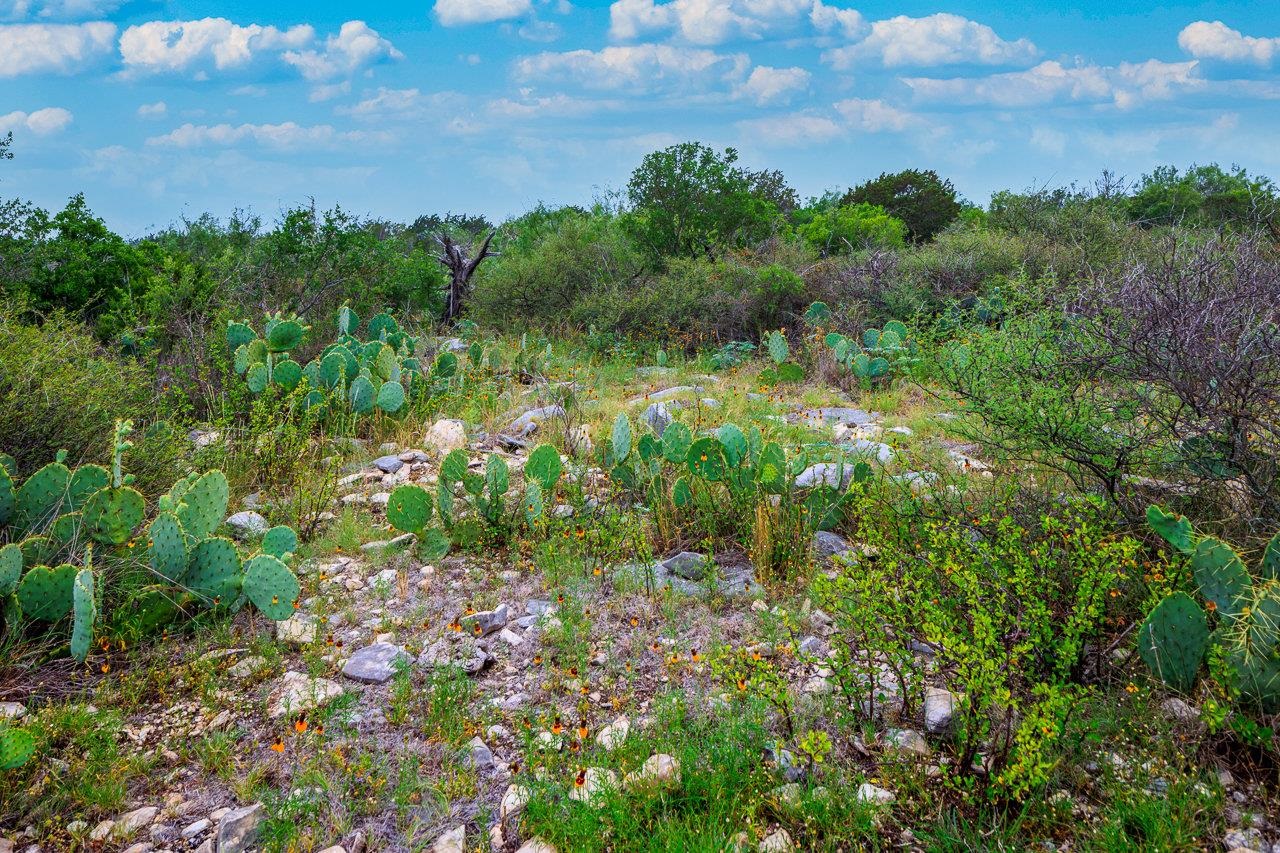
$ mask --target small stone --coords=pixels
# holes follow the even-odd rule
[[[702,555],[695,552],[682,552],[662,562],[662,567],[672,573],[691,581],[696,581],[704,579],[707,573],[709,560]]]
[[[323,850],[319,853],[347,853],[344,847],[338,845],[334,845]]]
[[[150,853],[154,848],[153,844],[146,842],[138,842],[124,849],[123,853]]]
[[[91,841],[100,842],[105,841],[112,833],[115,826],[115,822],[111,820],[105,820],[97,824],[90,834],[89,837]]]
[[[242,511],[232,515],[226,520],[226,524],[232,528],[233,535],[240,539],[261,537],[269,530],[269,523],[262,515],[254,511]]]
[[[660,401],[651,403],[641,415],[640,420],[651,428],[655,434],[661,435],[673,420],[672,410],[676,406]]]
[[[504,794],[500,802],[499,811],[500,819],[505,820],[521,812],[530,799],[530,792],[528,788],[514,784],[510,784]]]
[[[794,483],[797,488],[805,489],[823,485],[832,487],[842,491],[848,488],[854,475],[855,463],[832,463],[821,463],[808,467],[797,476]]]
[[[130,838],[140,830],[150,825],[155,819],[159,811],[158,807],[144,807],[135,810],[119,818],[116,822],[113,832],[114,837],[125,840]]]
[[[208,818],[204,818],[196,821],[186,827],[182,830],[181,835],[184,839],[190,839],[206,831],[212,824]]]
[[[472,767],[479,772],[488,772],[494,769],[496,765],[493,753],[479,736],[471,739],[468,744],[469,754],[469,760]]]
[[[498,637],[512,646],[521,646],[524,642],[523,637],[508,628],[503,628]]]
[[[315,617],[304,613],[295,613],[287,619],[276,624],[276,636],[278,641],[295,646],[304,646],[315,642],[318,636],[319,624]]]
[[[403,649],[389,642],[378,642],[357,651],[343,667],[342,674],[349,679],[366,684],[381,684],[391,679],[401,665],[407,665],[410,658]]]
[[[1161,703],[1160,708],[1167,718],[1176,723],[1189,728],[1200,729],[1205,727],[1198,710],[1182,699],[1177,697],[1168,697]]]
[[[460,621],[468,635],[482,637],[501,630],[510,620],[509,607],[504,603],[492,610],[478,612],[469,616],[463,617]]]
[[[942,735],[949,733],[952,727],[956,702],[955,696],[947,690],[938,688],[927,688],[924,702],[924,718],[926,730],[929,734]]]
[[[254,845],[265,813],[264,805],[258,803],[246,807],[234,809],[225,815],[219,825],[217,847],[218,853],[241,853]]]
[[[557,849],[552,845],[538,838],[534,838],[525,842],[515,853],[557,853]]]
[[[399,471],[405,465],[404,461],[400,459],[398,455],[388,455],[380,457],[373,462],[373,466],[378,470],[385,474],[393,474]]]
[[[269,701],[269,716],[274,719],[289,714],[301,714],[325,704],[343,693],[342,687],[330,680],[308,676],[302,673],[291,671],[284,674]]]
[[[244,680],[249,678],[265,667],[267,663],[266,659],[260,656],[250,656],[239,661],[227,670],[227,675],[238,680]],[[277,635],[279,638],[279,625],[284,623],[279,623],[277,627]]]
[[[26,715],[27,711],[23,704],[16,702],[0,702],[0,718],[16,719],[20,719]]]
[[[853,549],[849,542],[837,534],[827,531],[818,531],[814,537],[814,550],[819,558],[830,558],[851,553]]]
[[[626,717],[619,717],[599,731],[596,736],[597,743],[607,751],[611,751],[622,745],[629,733],[630,723]]]
[[[547,420],[565,415],[565,409],[558,405],[552,405],[529,410],[520,415],[508,428],[507,434],[516,438],[525,438],[537,431],[541,423]]]
[[[857,800],[875,804],[886,805],[894,802],[896,797],[892,792],[878,787],[870,783],[864,783],[858,787],[856,795]]]
[[[87,821],[82,820],[74,820],[67,824],[65,829],[68,834],[75,835],[84,832],[88,827]]]
[[[431,426],[424,439],[424,446],[442,456],[452,451],[467,448],[467,437],[465,425],[462,421],[454,419],[439,419]]]
[[[388,552],[397,552],[409,549],[416,541],[416,535],[412,533],[404,533],[390,540],[378,540],[365,543],[360,546],[361,552],[367,554],[376,554]]]
[[[760,842],[757,849],[761,853],[790,853],[795,850],[794,844],[788,832],[784,829],[779,829],[769,835]]]
[[[651,756],[644,763],[639,771],[627,775],[626,780],[629,785],[644,787],[650,786],[668,788],[678,787],[681,782],[681,769],[679,760],[672,756],[667,754],[658,753]]]
[[[585,769],[579,777],[575,779],[570,795],[570,799],[582,802],[590,802],[609,790],[618,787],[618,778],[616,773],[610,770],[592,767]]]
[[[922,734],[914,730],[892,730],[886,734],[885,741],[894,748],[902,752],[912,753],[927,758],[931,753],[930,747]]]
[[[431,849],[433,853],[466,853],[466,830],[465,825],[459,825],[441,836],[435,841]]]

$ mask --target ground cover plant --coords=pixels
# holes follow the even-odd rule
[[[1280,602],[1280,266],[1271,183],[1241,171],[1157,169],[1131,187],[999,193],[986,209],[967,204],[937,172],[909,169],[802,202],[777,172],[747,170],[736,154],[689,142],[645,157],[621,199],[526,213],[503,223],[449,214],[399,227],[302,207],[274,223],[205,217],[133,242],[114,237],[77,197],[57,216],[10,204],[0,244],[0,850],[400,851],[1006,849],[1267,851],[1279,845]],[[113,253],[81,252],[76,233]]]

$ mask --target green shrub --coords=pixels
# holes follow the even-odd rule
[[[797,234],[813,248],[824,254],[847,254],[854,251],[872,248],[901,248],[905,243],[908,228],[902,221],[890,215],[880,206],[864,203],[843,205],[818,213],[808,222],[797,229]]]

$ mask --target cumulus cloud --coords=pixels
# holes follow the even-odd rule
[[[809,110],[790,114],[745,120],[738,123],[738,128],[751,136],[753,142],[774,147],[799,147],[824,143],[856,133],[892,133],[924,128],[927,123],[920,117],[877,99],[847,99],[834,104],[834,115]]]
[[[71,112],[62,108],[45,108],[31,112],[15,111],[0,116],[0,133],[19,132],[29,132],[37,136],[45,136],[62,131],[74,120]]]
[[[611,37],[627,41],[652,32],[673,30],[685,41],[699,45],[716,45],[734,39],[759,39],[773,31],[791,26],[814,9],[814,0],[669,0],[663,3],[652,0],[618,0],[610,5]]]
[[[813,6],[810,12],[810,19],[814,27],[824,33],[835,33],[849,40],[860,39],[868,28],[864,18],[858,10],[828,6],[820,0],[814,0]]]
[[[436,0],[434,11],[439,22],[447,27],[474,24],[489,23],[523,17],[532,12],[531,0]]]
[[[1245,62],[1268,66],[1276,56],[1280,56],[1280,37],[1266,38],[1247,36],[1219,21],[1196,21],[1184,28],[1178,36],[1178,44],[1186,52],[1198,59],[1211,59],[1229,62]]]
[[[922,67],[951,64],[971,64],[1000,65],[1031,61],[1039,52],[1028,39],[1004,40],[989,26],[949,13],[939,13],[925,17],[917,18],[902,16],[873,22],[866,38],[854,44],[824,52],[823,59],[838,69],[847,69],[861,62],[877,62],[886,67]]]
[[[93,22],[81,24],[30,24],[0,25],[0,78],[36,73],[69,73],[111,50],[116,31],[115,25],[108,22]]]
[[[163,101],[159,101],[154,103],[140,105],[137,110],[137,115],[142,118],[158,118],[164,116],[167,112],[167,104]]]
[[[279,124],[243,124],[235,126],[230,124],[206,125],[184,124],[167,134],[148,138],[145,143],[150,146],[179,148],[228,147],[251,143],[278,150],[292,150],[322,148],[336,148],[353,144],[385,143],[393,140],[393,136],[385,132],[357,131],[339,131],[329,125],[302,126],[292,121]]]
[[[1140,63],[1122,63],[1117,66],[1081,65],[1067,66],[1055,61],[1046,61],[1025,71],[998,74],[977,78],[936,79],[932,78],[902,78],[904,82],[923,100],[965,105],[983,105],[1007,108],[1036,106],[1057,101],[1097,103],[1110,101],[1120,108],[1130,108],[1147,101],[1170,99],[1180,92],[1198,89],[1205,85],[1197,72],[1197,62],[1169,63],[1153,59]]]
[[[308,25],[297,25],[286,30],[254,24],[242,26],[224,18],[205,18],[200,20],[178,21],[153,21],[127,28],[120,38],[120,53],[126,68],[141,72],[185,71],[196,66],[211,63],[218,71],[248,65],[258,54],[304,47],[315,39],[314,29]]]
[[[516,65],[517,76],[526,80],[544,80],[572,82],[587,88],[618,90],[624,89],[640,92],[688,91],[724,83],[737,83],[743,80],[751,63],[745,54],[723,54],[708,50],[656,44],[613,46],[598,51],[580,50],[559,53],[547,52],[521,59]]]
[[[13,20],[18,21],[35,19],[44,20],[92,20],[101,19],[123,5],[123,0],[0,0],[0,20]]]
[[[403,59],[403,54],[363,21],[354,20],[344,23],[337,35],[328,37],[320,50],[287,51],[283,55],[284,61],[298,68],[307,80],[322,80],[352,73],[368,65],[385,60]]]
[[[779,69],[766,66],[755,67],[745,82],[738,87],[736,94],[754,101],[758,106],[789,101],[792,96],[805,90],[812,76],[807,70],[796,67]]]

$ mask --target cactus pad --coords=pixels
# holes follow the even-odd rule
[[[616,418],[612,429],[611,440],[612,460],[615,465],[626,461],[631,452],[632,446],[632,429],[630,421],[625,412],[621,412]]]
[[[431,496],[425,489],[415,485],[402,485],[391,494],[386,511],[388,521],[398,530],[405,532],[420,532],[430,521],[433,507]]]
[[[395,414],[404,406],[406,397],[403,386],[397,381],[385,381],[377,392],[376,399],[376,407],[389,414]]]
[[[0,729],[0,770],[11,770],[20,767],[28,761],[35,751],[35,741],[33,736],[25,730],[6,726]]]
[[[668,462],[679,465],[685,463],[689,449],[693,440],[691,432],[687,426],[677,421],[672,421],[663,432],[662,441],[663,455]]]
[[[228,323],[227,336],[227,341],[230,351],[235,352],[242,346],[246,346],[256,339],[256,334],[250,326],[245,323],[232,321]]]
[[[1138,637],[1138,651],[1152,672],[1173,689],[1186,693],[1191,690],[1208,645],[1209,635],[1204,612],[1191,597],[1181,591],[1168,596],[1155,607],[1140,629]]]
[[[1272,538],[1264,552],[1259,569],[1262,578],[1280,580],[1280,531]],[[4,486],[0,482],[0,492]]]
[[[269,618],[278,621],[288,619],[292,614],[300,593],[299,583],[295,575],[277,558],[265,553],[252,558],[246,565],[243,586],[244,593],[257,609]]]
[[[181,527],[175,516],[169,513],[164,513],[157,516],[149,527],[149,553],[150,563],[154,571],[168,581],[175,582],[182,578],[188,566],[188,553],[184,535]]]
[[[273,325],[268,333],[266,342],[268,350],[273,353],[289,352],[300,346],[305,336],[306,328],[300,323],[294,320],[283,320]]]
[[[344,381],[346,365],[346,359],[342,353],[334,351],[325,355],[320,362],[319,373],[320,381],[324,387],[331,390],[336,388]]]
[[[441,467],[440,477],[443,482],[456,483],[463,481],[468,469],[469,461],[467,454],[462,449],[455,449],[446,456]]]
[[[436,562],[447,556],[452,546],[451,542],[444,532],[436,528],[432,528],[425,531],[420,539],[418,551],[420,558],[427,562]]]
[[[399,331],[398,323],[387,313],[381,313],[370,319],[368,326],[368,337],[372,340],[383,340]]]
[[[85,528],[94,540],[103,544],[120,545],[128,541],[133,531],[141,525],[145,517],[145,501],[140,493],[128,487],[102,489],[96,492],[87,503],[83,512]]]
[[[297,552],[298,542],[298,537],[292,528],[285,526],[276,526],[267,531],[262,540],[262,552],[278,559],[283,560],[289,555]]]
[[[1164,512],[1160,507],[1153,505],[1148,507],[1146,515],[1149,526],[1179,552],[1190,555],[1195,549],[1195,541],[1191,524],[1185,517]]]
[[[1275,654],[1267,655],[1253,654],[1243,647],[1237,647],[1227,658],[1236,675],[1236,685],[1243,696],[1258,706],[1266,713],[1273,713],[1280,710],[1280,657]]]
[[[17,544],[9,544],[0,549],[0,598],[6,597],[16,591],[23,567],[23,558],[21,550]]]
[[[525,476],[538,484],[542,490],[548,493],[554,492],[556,484],[561,475],[563,468],[559,453],[553,446],[546,444],[541,444],[532,451],[527,460],[524,470]]]
[[[360,375],[351,384],[349,392],[349,398],[351,410],[359,414],[366,414],[372,411],[374,407],[376,394],[373,384],[367,377]]]
[[[66,501],[63,508],[63,512],[75,512],[83,509],[91,497],[100,490],[106,488],[110,485],[110,474],[104,467],[96,465],[86,465],[78,468],[74,471],[69,482]]]
[[[1195,579],[1203,596],[1213,602],[1219,615],[1230,619],[1239,615],[1245,598],[1249,595],[1252,581],[1242,561],[1229,545],[1213,537],[1206,537],[1197,543],[1191,562]]]
[[[486,463],[485,476],[486,485],[491,500],[495,500],[506,494],[509,488],[510,480],[509,467],[503,458],[497,454],[489,455]]]
[[[456,375],[458,367],[458,361],[455,354],[448,352],[444,352],[439,354],[435,360],[432,370],[432,374],[434,378],[443,379],[449,379]]]
[[[260,394],[264,392],[269,382],[269,376],[267,368],[264,364],[254,364],[249,369],[246,378],[246,384],[252,394]]]
[[[240,591],[240,560],[233,542],[224,538],[211,538],[201,541],[193,550],[189,567],[180,582],[194,594],[211,603],[228,605],[236,599]]]
[[[75,576],[72,595],[73,626],[70,645],[70,650],[73,658],[82,663],[86,660],[92,643],[97,611],[94,588],[94,577],[90,568],[83,568]]]
[[[717,430],[717,436],[723,447],[726,463],[731,467],[738,467],[746,457],[748,450],[747,440],[740,428],[731,423],[726,423]]]
[[[61,565],[54,569],[44,566],[37,566],[29,570],[20,582],[18,589],[18,599],[24,614],[31,619],[48,622],[58,621],[70,611],[72,606],[72,590],[77,570],[75,566]]]
[[[303,368],[294,360],[284,360],[274,367],[273,376],[274,382],[287,391],[293,391],[301,383],[303,376]]]
[[[692,474],[710,482],[716,482],[722,479],[725,473],[726,463],[724,455],[723,444],[716,438],[705,437],[699,439],[692,444],[687,456],[687,467]]]
[[[6,465],[0,463],[0,526],[7,524],[13,516],[16,506],[16,499],[12,477]]]
[[[346,335],[353,334],[359,325],[359,316],[348,306],[344,305],[338,312],[338,330],[340,335]]]
[[[67,467],[58,461],[42,467],[23,483],[16,493],[16,517],[18,525],[28,530],[41,528],[52,521],[60,511],[72,475]]]
[[[522,504],[526,520],[532,523],[542,517],[544,509],[543,496],[543,491],[537,480],[530,479],[526,482],[524,498]]]
[[[220,526],[226,517],[229,495],[229,486],[225,474],[217,470],[208,472],[193,482],[184,492],[176,513],[183,530],[188,537],[197,540],[207,539]]]

